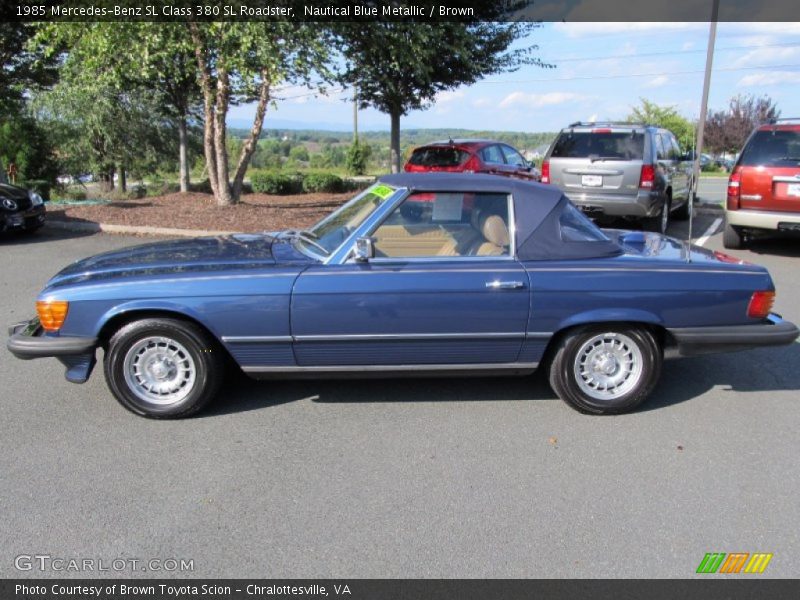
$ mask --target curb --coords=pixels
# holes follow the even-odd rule
[[[97,232],[116,234],[168,236],[181,237],[219,236],[242,232],[226,231],[200,230],[139,226],[129,226],[108,224],[92,222],[78,222],[55,219],[47,219],[46,226],[67,230],[97,233]]]

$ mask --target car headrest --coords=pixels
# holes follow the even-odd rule
[[[509,231],[503,219],[499,215],[489,214],[484,215],[480,215],[480,230],[485,239],[489,242],[497,246],[504,247],[509,245],[510,241]]]

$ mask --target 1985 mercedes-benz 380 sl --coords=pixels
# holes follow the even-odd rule
[[[578,410],[598,414],[627,412],[642,403],[657,383],[665,350],[685,355],[791,343],[799,334],[796,326],[771,313],[774,285],[766,269],[653,233],[600,230],[554,188],[492,175],[388,175],[308,230],[159,242],[101,254],[72,264],[53,277],[38,297],[36,319],[12,327],[8,347],[18,358],[56,357],[65,364],[67,380],[84,383],[91,374],[98,346],[105,348],[104,372],[113,395],[129,410],[148,417],[185,417],[201,409],[218,393],[228,356],[252,377],[426,374],[452,375],[527,374],[546,364],[554,392]]]

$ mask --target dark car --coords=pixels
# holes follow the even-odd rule
[[[431,143],[414,149],[403,170],[411,173],[432,172],[449,172],[482,173],[499,175],[534,181],[540,181],[540,172],[527,162],[520,152],[509,145],[499,141],[470,139],[459,139]]]
[[[17,230],[30,233],[35,231],[44,225],[46,211],[43,200],[39,194],[21,187],[5,183],[0,183],[0,232]]]
[[[775,288],[767,269],[654,233],[602,231],[554,187],[493,176],[448,174],[388,175],[308,230],[164,241],[101,254],[69,265],[49,281],[36,300],[37,318],[12,327],[8,347],[18,358],[57,357],[65,364],[67,380],[85,383],[95,364],[97,348],[103,348],[105,377],[112,392],[127,409],[146,417],[182,417],[198,412],[219,391],[227,362],[232,361],[253,378],[427,375],[458,377],[495,374],[526,375],[543,366],[557,395],[580,411],[599,414],[627,412],[641,404],[657,384],[665,349],[683,356],[791,343],[799,335],[795,325],[770,312]]]
[[[674,135],[666,129],[644,124],[608,122],[576,122],[563,129],[552,144],[542,163],[542,182],[557,186],[582,210],[592,218],[603,219],[622,218],[641,221],[645,228],[662,233],[666,233],[670,218],[685,219],[689,217],[689,199],[692,183],[690,162],[682,151]]]
[[[750,239],[761,235],[800,234],[800,123],[795,119],[777,119],[770,123],[757,127],[745,144],[741,153],[730,174],[727,191],[726,212],[726,224],[723,234],[723,243],[726,248],[734,249],[744,247]]]

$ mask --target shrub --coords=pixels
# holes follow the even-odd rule
[[[66,189],[61,195],[62,198],[67,200],[80,201],[87,199],[87,192],[83,189],[73,189]]]
[[[331,193],[342,192],[344,189],[344,182],[340,177],[332,173],[322,172],[308,172],[303,179],[303,190],[308,193],[322,192]]]
[[[371,152],[371,147],[356,140],[347,150],[346,162],[347,170],[350,174],[357,175],[364,175]]]
[[[251,175],[251,185],[254,192],[275,195],[285,195],[297,193],[298,187],[298,183],[295,178],[283,173],[271,172],[258,172]]]
[[[51,183],[46,180],[28,180],[19,184],[20,185],[39,194],[44,200],[50,200]]]

